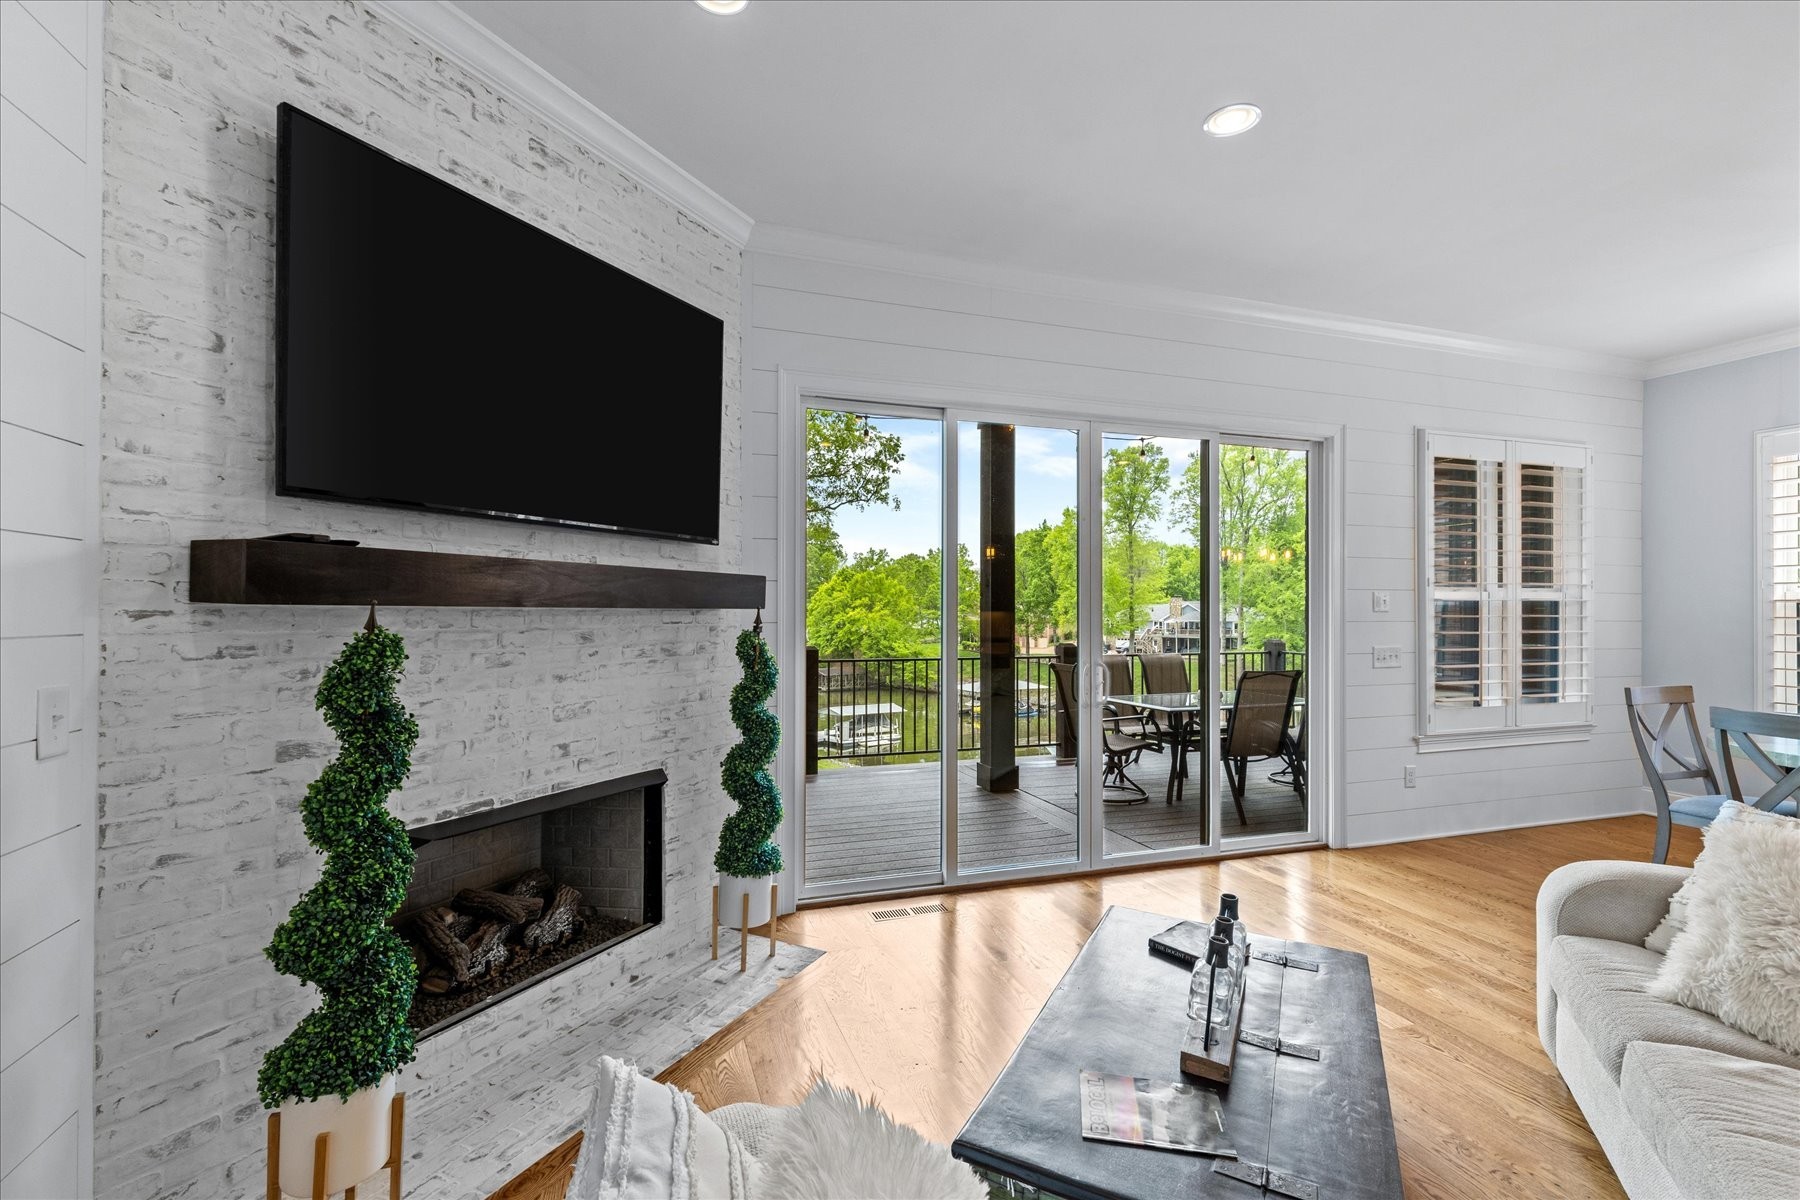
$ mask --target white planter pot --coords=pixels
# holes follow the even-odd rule
[[[316,1139],[319,1133],[329,1133],[324,1193],[333,1196],[375,1175],[387,1162],[390,1155],[390,1113],[397,1078],[392,1072],[376,1084],[352,1094],[347,1101],[333,1094],[314,1101],[288,1101],[280,1107],[279,1185],[283,1194],[305,1198],[314,1195],[313,1172]]]
[[[721,873],[719,881],[720,897],[720,923],[725,926],[738,929],[743,919],[742,897],[748,895],[750,902],[748,924],[752,927],[764,925],[770,920],[771,886],[774,882],[774,877],[747,878]]]

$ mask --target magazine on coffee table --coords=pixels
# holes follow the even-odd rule
[[[1082,1138],[1220,1157],[1237,1158],[1237,1153],[1226,1138],[1219,1096],[1208,1089],[1185,1083],[1160,1081],[1084,1070],[1080,1073]]]

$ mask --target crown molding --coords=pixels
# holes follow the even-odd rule
[[[502,93],[621,168],[642,185],[741,248],[747,243],[754,220],[447,0],[368,0],[368,5]]]
[[[905,249],[891,245],[758,222],[749,241],[750,251],[931,278],[995,289],[1273,327],[1635,380],[1643,378],[1647,363],[1637,359],[1485,338],[1449,331],[1172,288],[1058,274]]]
[[[1646,364],[1645,379],[1653,379],[1800,347],[1800,326],[1658,359]]]

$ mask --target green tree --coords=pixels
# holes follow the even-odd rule
[[[806,584],[808,602],[821,583],[841,569],[845,561],[845,553],[840,539],[830,523],[821,521],[817,522],[809,520],[806,530]]]
[[[1071,631],[1077,628],[1077,562],[1078,542],[1076,516],[1074,508],[1064,508],[1060,522],[1048,530],[1045,537],[1045,550],[1054,590],[1051,613],[1053,622],[1059,631]]]
[[[1037,527],[1020,531],[1015,536],[1015,602],[1017,617],[1017,631],[1021,639],[1038,636],[1048,628],[1054,640],[1060,640],[1055,611],[1056,586],[1047,545],[1052,528],[1045,520]]]
[[[1166,577],[1166,589],[1170,597],[1205,600],[1205,588],[1200,569],[1202,564],[1202,553],[1197,547],[1190,545],[1173,545],[1165,547]]]
[[[1147,544],[1147,534],[1160,515],[1163,497],[1169,488],[1170,467],[1165,451],[1155,443],[1144,439],[1132,445],[1107,450],[1102,478],[1103,526],[1123,590],[1120,594],[1108,587],[1105,596],[1119,595],[1124,604],[1119,614],[1127,630],[1139,624],[1143,606],[1151,600],[1159,558]]]
[[[368,624],[325,671],[316,695],[316,706],[340,744],[340,751],[308,788],[299,808],[308,842],[326,856],[319,881],[302,895],[264,952],[277,969],[319,989],[321,1001],[281,1044],[266,1053],[257,1081],[262,1103],[273,1110],[289,1099],[311,1101],[333,1093],[344,1098],[375,1083],[414,1058],[414,1032],[409,1017],[417,983],[417,969],[408,946],[387,923],[404,899],[416,857],[403,824],[386,809],[387,796],[405,780],[420,729],[396,696],[406,657],[402,638],[376,624],[372,609]]]
[[[922,649],[940,641],[941,613],[941,553],[934,549],[924,554],[910,553],[888,562],[883,562],[882,567],[904,586],[911,597],[916,614],[914,640]],[[885,560],[885,552],[875,552]]]
[[[1294,649],[1304,649],[1306,626],[1306,455],[1301,451],[1225,444],[1219,455],[1221,605],[1234,616],[1244,644],[1253,646],[1270,637],[1281,637]]]
[[[831,514],[845,507],[863,508],[876,504],[899,510],[899,500],[892,495],[892,483],[904,455],[900,436],[879,430],[868,416],[852,413],[810,408],[807,413],[807,512],[809,520],[820,518],[829,521]]]
[[[1176,527],[1188,536],[1191,545],[1198,550],[1204,550],[1208,540],[1208,510],[1207,463],[1205,455],[1196,453],[1190,459],[1171,497],[1170,516]]]
[[[834,514],[845,507],[860,509],[875,505],[899,510],[900,500],[892,494],[892,485],[904,453],[899,435],[879,430],[866,415],[809,408],[806,417],[807,481],[806,485],[807,593],[809,599],[829,576],[843,565],[844,552],[834,527]]]
[[[808,642],[818,648],[821,658],[879,658],[916,656],[920,648],[917,639],[919,616],[916,599],[888,563],[862,568],[851,564],[825,581],[815,593],[806,613]]]
[[[966,654],[978,653],[979,648],[980,630],[979,626],[980,606],[979,575],[967,545],[959,543],[957,568],[958,590],[958,623],[959,653]]]

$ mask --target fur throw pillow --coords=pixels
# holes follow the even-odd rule
[[[1693,881],[1691,873],[1670,900],[1668,911],[1655,928],[1644,940],[1645,947],[1660,954],[1667,954],[1675,936],[1685,928],[1687,921],[1687,905]]]
[[[1708,829],[1687,890],[1687,924],[1674,938],[1649,993],[1716,1016],[1722,1021],[1792,1054],[1800,1054],[1800,821],[1727,801]]]
[[[954,1159],[946,1148],[929,1142],[912,1129],[898,1124],[877,1106],[836,1085],[818,1081],[800,1106],[788,1115],[761,1165],[757,1196],[795,1200],[986,1200],[988,1191],[968,1166]]]

